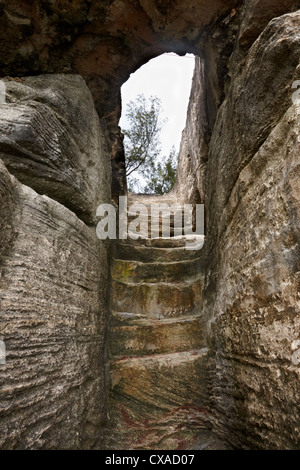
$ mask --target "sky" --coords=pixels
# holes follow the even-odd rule
[[[167,122],[164,126],[160,138],[162,149],[162,155],[168,156],[173,144],[178,152],[180,144],[182,131],[185,126],[186,117],[194,67],[194,56],[188,53],[184,58],[172,53],[170,54],[164,54],[150,61],[135,72],[121,88],[122,98],[122,113],[120,124],[121,128],[126,128],[126,104],[133,99],[134,101],[139,94],[144,94],[147,99],[152,95],[156,96],[161,99],[163,109],[162,118],[167,117]]]

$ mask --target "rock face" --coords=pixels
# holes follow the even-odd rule
[[[10,172],[17,176],[21,182],[31,187],[41,194],[45,194],[69,208],[85,221],[91,224],[95,219],[96,209],[104,196],[110,193],[110,171],[104,161],[98,156],[107,153],[107,140],[94,107],[91,95],[81,76],[44,75],[36,77],[24,77],[21,81],[5,80],[6,94],[6,104],[1,105],[0,114],[1,127],[0,132],[0,157],[5,163]]]
[[[197,56],[195,59],[195,67],[187,116],[186,126],[182,134],[182,137],[178,161],[176,184],[173,191],[180,202],[198,203],[204,203],[204,175],[203,175],[207,160],[209,136],[210,137],[207,105],[208,101],[207,78],[207,68],[205,62]]]
[[[196,69],[186,129],[179,159],[179,173],[176,190],[181,199],[195,201],[196,197],[184,183],[187,178],[194,179],[193,188],[198,190],[198,197],[206,204],[206,242],[204,246],[205,281],[201,308],[205,316],[210,352],[209,368],[211,378],[209,392],[216,428],[236,447],[298,449],[300,444],[299,413],[299,362],[292,359],[299,337],[299,216],[300,201],[299,182],[299,105],[292,102],[292,83],[299,78],[300,24],[299,12],[279,16],[268,23],[271,13],[254,2],[246,2],[236,46],[229,62],[231,81],[227,86],[227,92],[218,112],[208,145],[201,148],[201,141],[205,141],[205,126],[209,121],[209,98],[213,94],[198,62]],[[199,145],[192,151],[197,125]],[[202,66],[211,69],[210,59]]]
[[[7,90],[6,101],[0,108],[0,172],[0,255],[1,345],[7,356],[7,364],[0,364],[0,448],[100,448],[106,428],[106,447],[167,448],[186,447],[213,428],[223,444],[226,439],[233,448],[300,449],[299,410],[299,209],[299,102],[292,102],[293,83],[300,80],[300,3],[295,0],[224,0],[202,1],[116,0],[108,1],[1,1],[0,6],[0,68]],[[111,167],[113,196],[125,193],[124,156],[118,121],[120,114],[120,87],[134,70],[151,58],[168,51],[198,54],[186,126],[178,163],[178,177],[172,197],[180,201],[206,204],[206,239],[200,257],[164,240],[117,244],[117,260],[112,268],[114,287],[108,362],[106,329],[109,245],[96,239],[95,209],[100,202],[110,202]],[[112,381],[107,408],[107,381]],[[105,422],[108,410],[111,422]]]
[[[95,227],[86,225],[75,213],[55,200],[60,200],[64,183],[66,188],[64,196],[70,207],[81,198],[79,192],[76,200],[76,185],[70,188],[71,174],[85,190],[81,201],[85,202],[85,214],[91,214],[96,197],[109,199],[109,157],[99,148],[100,124],[96,128],[95,110],[89,109],[90,124],[83,120],[83,113],[86,102],[82,100],[83,110],[77,101],[75,116],[71,103],[68,109],[68,101],[74,83],[83,98],[89,93],[81,78],[69,77],[58,82],[58,77],[38,77],[24,80],[31,87],[16,83],[12,88],[16,95],[28,94],[24,104],[20,102],[5,104],[1,107],[1,155],[13,172],[29,183],[36,182],[40,191],[44,182],[44,189],[52,198],[36,192],[31,188],[21,183],[9,173],[2,162],[0,168],[0,213],[1,265],[0,292],[0,333],[6,347],[6,364],[1,364],[0,389],[0,445],[1,449],[90,448],[101,440],[100,426],[106,417],[105,341],[108,300],[108,258],[107,247],[97,239]],[[35,101],[46,85],[51,88],[44,92],[45,101],[51,98],[57,111],[64,109],[63,122],[44,104]],[[80,125],[83,131],[91,128],[96,132],[87,132],[90,146],[80,155],[75,142],[80,135]],[[105,172],[97,171],[89,181],[87,177],[89,162],[99,169],[105,167]],[[73,132],[69,135],[72,119],[78,136],[74,139]],[[69,90],[63,96],[62,89],[65,84]],[[97,180],[97,194],[91,191]],[[60,184],[58,193],[56,183],[59,179]],[[78,212],[84,206],[78,203]],[[52,118],[53,128],[47,121]]]
[[[299,188],[299,162],[296,156],[299,151],[299,106],[291,106],[268,136],[263,144],[240,173],[226,205],[226,219],[223,233],[219,235],[218,274],[214,272],[213,262],[208,268],[208,282],[204,307],[210,324],[213,349],[218,351],[211,364],[212,370],[224,371],[228,382],[220,389],[223,373],[213,381],[211,394],[226,422],[234,422],[234,428],[239,438],[238,445],[244,442],[251,446],[260,446],[270,448],[299,448],[300,433],[299,426],[299,363],[292,360],[294,341],[299,339],[299,300],[296,295],[299,290]],[[233,388],[238,398],[232,402]],[[211,296],[212,289],[217,291],[217,295]]]

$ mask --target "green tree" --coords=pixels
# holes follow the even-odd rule
[[[129,127],[122,131],[124,135],[124,144],[126,159],[126,177],[130,176],[132,173],[137,171],[143,175],[145,167],[159,155],[160,151],[159,133],[162,127],[162,122],[160,118],[161,106],[161,101],[156,97],[151,96],[148,102],[144,95],[138,95],[136,102],[130,101],[127,107],[126,117]]]
[[[166,192],[174,181],[176,169],[176,161],[174,164],[174,159],[175,153],[158,161],[161,151],[159,135],[166,120],[162,120],[160,116],[162,109],[161,101],[156,97],[152,96],[147,100],[144,95],[138,95],[136,101],[132,101],[127,105],[126,116],[128,125],[127,129],[121,129],[124,135],[125,163],[128,186],[131,191],[145,192],[145,191],[161,193],[162,190]]]
[[[163,157],[162,162],[151,162],[150,168],[147,172],[147,182],[146,186],[144,190],[146,193],[165,194],[171,190],[175,183],[176,176],[177,158],[175,147],[173,146],[170,152],[169,157]]]

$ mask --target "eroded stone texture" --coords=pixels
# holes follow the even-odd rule
[[[13,242],[13,218],[15,210],[15,198],[14,193],[12,188],[10,176],[7,171],[1,171],[0,188],[0,209],[1,213],[0,224],[0,238],[1,242],[0,249],[0,261],[8,254],[11,246]],[[1,161],[1,168],[3,165]]]
[[[167,49],[185,53],[187,48],[192,48],[199,43],[204,44],[210,27],[226,16],[240,2],[236,0],[190,1],[175,0],[170,1],[142,0],[138,1],[124,0],[116,0],[109,2],[99,2],[95,0],[88,2],[81,1],[70,4],[68,0],[54,1],[39,1],[33,6],[17,0],[12,2],[3,0],[1,4],[1,40],[4,46],[0,64],[4,74],[15,74],[26,75],[28,68],[38,73],[52,72],[77,73],[83,75],[92,90],[95,101],[100,112],[107,110],[114,111],[120,83],[129,76],[130,68],[136,68],[143,62]],[[107,100],[108,94],[111,101]]]
[[[299,106],[292,103],[292,83],[299,78],[300,17],[299,12],[283,15],[271,20],[271,13],[255,2],[246,2],[236,47],[228,65],[231,78],[224,101],[219,110],[207,153],[182,151],[179,163],[186,174],[203,160],[207,159],[203,173],[204,199],[206,203],[206,272],[202,306],[209,334],[211,383],[209,390],[216,429],[236,447],[298,449],[300,444],[299,415],[299,364],[292,362],[292,355],[295,350],[295,340],[299,340],[299,265]],[[188,116],[186,134],[191,147],[194,127],[190,122],[198,123],[196,116],[201,116],[200,99],[189,104],[192,116]],[[188,188],[180,182],[179,195],[192,198]],[[271,2],[275,12],[284,13],[287,5]],[[201,85],[194,79],[194,91],[191,96],[193,101]],[[200,82],[204,78],[196,69]]]
[[[295,449],[299,448],[300,437],[299,420],[299,365],[292,362],[293,342],[299,339],[299,208],[299,105],[290,107],[246,167],[242,170],[232,191],[226,207],[226,227],[219,241],[219,272],[214,278],[217,295],[212,298],[213,270],[211,266],[205,305],[206,314],[212,324],[211,335],[213,350],[217,352],[211,363],[212,383],[211,393],[213,406],[218,421],[227,429],[228,423],[234,432],[230,438],[239,447],[246,444],[254,447]]]
[[[35,77],[24,77],[18,81],[5,79],[6,93],[6,102],[0,108],[0,157],[5,163],[10,172],[17,176],[21,182],[31,187],[41,194],[45,194],[69,208],[85,221],[90,223],[95,220],[96,207],[110,197],[110,171],[105,131],[100,125],[91,94],[82,77],[69,75],[44,75]]]
[[[206,63],[198,57],[195,60],[195,67],[188,110],[186,125],[183,132],[178,160],[176,183],[175,187],[173,191],[182,203],[197,203],[204,202],[204,171],[207,160],[209,136],[210,136],[209,129],[208,115],[207,102],[208,104],[207,68]]]
[[[1,247],[6,247],[1,258],[0,301],[1,305],[0,332],[6,346],[6,365],[1,365],[0,384],[0,449],[65,449],[90,448],[99,441],[101,424],[106,416],[105,399],[106,395],[104,374],[105,362],[104,340],[107,312],[107,252],[96,236],[94,228],[89,228],[70,211],[58,203],[35,192],[12,177],[1,162],[1,200],[11,204],[1,204]],[[6,211],[10,208],[10,223],[13,239],[2,221],[7,222]]]
[[[198,433],[209,426],[206,405],[207,396],[206,392],[207,384],[206,364],[207,358],[207,349],[160,355],[154,355],[138,358],[124,359],[113,363],[111,371],[113,394],[111,400],[111,418],[114,426],[107,438],[109,448],[114,449],[140,449],[144,450],[161,449],[185,449],[193,444],[197,438]]]
[[[248,163],[266,139],[270,132],[278,122],[292,103],[292,83],[296,80],[299,61],[300,43],[299,32],[300,12],[276,18],[271,21],[249,51],[243,68],[240,72],[233,62],[232,67],[233,72],[232,83],[226,99],[219,112],[210,147],[216,158],[209,158],[207,172],[215,176],[209,180],[212,187],[209,191],[210,197],[208,201],[209,206],[216,209],[209,214],[209,225],[216,225],[224,206],[228,199],[239,173]]]
[[[113,190],[115,195],[126,190],[124,156],[118,126],[120,114],[120,87],[138,67],[152,58],[166,51],[171,51],[183,54],[187,52],[200,52],[215,29],[227,30],[231,11],[243,2],[239,0],[208,0],[204,1],[192,0],[159,1],[149,0],[115,0],[101,3],[97,0],[72,2],[67,0],[51,1],[39,0],[32,5],[20,0],[2,0],[0,4],[0,45],[1,49],[0,66],[2,75],[23,76],[32,73],[69,73],[82,75],[91,90],[97,110],[100,116],[105,118],[110,131],[110,145],[114,171],[113,176]]]
[[[242,12],[238,38],[237,50],[240,52],[247,52],[249,48],[263,31],[268,24],[273,18],[278,17],[286,13],[299,9],[299,2],[296,0],[266,0],[262,2],[258,0],[246,0]]]
[[[195,202],[197,198],[206,202],[205,285],[202,297],[202,309],[206,319],[210,348],[210,393],[215,429],[236,448],[298,449],[300,444],[299,415],[299,363],[293,359],[299,337],[299,107],[292,102],[292,83],[299,78],[300,12],[288,13],[300,7],[298,2],[266,2],[246,1],[241,11],[236,43],[229,61],[227,73],[230,79],[225,86],[224,100],[212,126],[207,125],[214,116],[214,109],[210,107],[210,97],[214,95],[216,82],[209,82],[208,76],[216,60],[208,47],[205,63],[198,62],[195,71],[186,127],[180,153],[176,192],[180,198]]]
[[[106,137],[99,121],[90,92],[80,76],[47,75],[35,77],[25,77],[20,80],[6,80],[6,102],[0,106],[1,129],[0,134],[0,212],[0,259],[1,263],[0,294],[0,335],[6,346],[6,364],[1,364],[0,395],[0,448],[5,449],[68,449],[89,448],[100,445],[102,425],[106,418],[105,338],[108,303],[108,247],[97,239],[95,226],[89,226],[95,219],[97,204],[110,201],[111,168],[106,146]],[[18,179],[11,175],[4,165],[3,160]]]

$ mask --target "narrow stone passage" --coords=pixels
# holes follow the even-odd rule
[[[117,242],[116,256],[112,270],[113,283],[112,306],[113,314],[111,328],[110,348],[111,364],[111,389],[110,406],[113,431],[110,435],[110,447],[116,449],[181,449],[190,448],[199,439],[199,433],[208,428],[206,363],[207,351],[199,308],[199,294],[202,280],[201,265],[199,258],[201,250],[186,250],[186,239],[172,236],[168,238],[121,240]],[[129,205],[136,202],[144,204],[150,213],[150,203],[157,202],[172,205],[177,202],[169,197],[134,196],[129,200]]]

